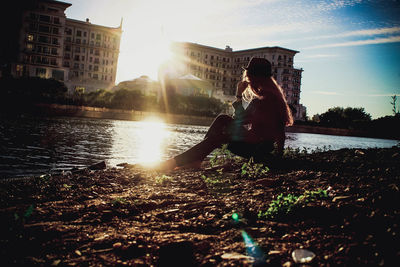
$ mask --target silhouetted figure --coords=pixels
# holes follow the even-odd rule
[[[193,166],[199,166],[205,157],[215,149],[221,147],[222,144],[228,144],[227,148],[232,152],[237,155],[248,158],[253,157],[256,161],[261,159],[273,151],[275,143],[279,155],[283,150],[285,138],[285,126],[293,125],[293,120],[290,109],[287,103],[282,90],[272,76],[271,65],[269,61],[263,58],[252,58],[245,70],[243,74],[243,79],[237,85],[236,101],[232,105],[235,110],[234,116],[224,115],[219,115],[211,125],[203,141],[181,154],[161,163],[157,168],[160,170],[170,170],[178,167],[190,165]],[[242,99],[249,103],[246,109],[242,105]]]

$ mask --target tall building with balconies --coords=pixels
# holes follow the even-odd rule
[[[172,48],[175,65],[178,75],[182,75],[191,74],[209,82],[214,86],[214,92],[213,96],[222,100],[231,101],[235,100],[236,85],[242,78],[243,71],[242,67],[246,66],[252,57],[259,57],[268,59],[271,62],[273,75],[275,79],[284,91],[285,95],[294,115],[295,119],[302,119],[303,110],[300,106],[300,93],[302,69],[294,68],[294,56],[299,52],[297,51],[280,47],[265,47],[234,51],[228,46],[224,49],[217,48],[193,43],[184,42],[182,43],[173,43]]]
[[[46,78],[54,78],[63,81],[67,80],[68,68],[63,68],[63,39],[66,17],[64,11],[72,4],[56,1],[26,1],[30,3],[25,9],[22,9],[19,36],[17,43],[18,50],[15,60],[11,64],[11,73],[14,77],[31,76]]]
[[[10,55],[2,52],[0,60],[2,67],[2,73],[8,73],[16,78],[25,76],[32,77],[53,78],[64,82],[71,93],[76,90],[91,91],[98,89],[108,89],[114,86],[118,62],[120,42],[122,31],[122,23],[116,28],[91,24],[88,19],[82,21],[66,18],[65,11],[72,4],[51,0],[15,0],[18,4],[13,5],[12,12],[14,18],[11,22],[16,24],[8,30],[11,36],[17,36],[3,43],[2,49],[9,50]]]
[[[122,33],[121,26],[114,28],[91,24],[87,18],[86,22],[67,18],[66,22],[64,40],[64,61],[63,66],[70,69],[66,85],[70,88],[75,90],[80,89],[87,91],[92,91],[98,89],[109,89],[115,85],[121,34]]]

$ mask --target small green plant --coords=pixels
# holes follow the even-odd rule
[[[32,203],[25,211],[22,215],[17,214],[19,213],[14,213],[14,217],[15,221],[25,223],[28,218],[33,214],[34,209],[34,205]]]
[[[267,210],[263,212],[264,211],[259,211],[258,216],[259,218],[270,219],[276,219],[276,218],[288,215],[296,209],[305,204],[316,201],[316,200],[323,199],[329,197],[326,190],[319,189],[315,191],[305,191],[302,195],[298,196],[291,194],[285,195],[279,194],[277,198],[271,202]]]
[[[63,188],[68,189],[69,189],[73,186],[67,184],[63,184]]]
[[[117,207],[121,206],[128,203],[128,201],[124,198],[116,197],[118,198],[114,198],[111,202],[112,206]]]
[[[246,178],[254,179],[265,175],[269,172],[269,168],[261,163],[254,163],[253,157],[252,159],[251,157],[249,161],[244,163],[241,168],[241,177]]]
[[[232,154],[228,149],[228,144],[223,144],[220,149],[217,149],[214,151],[210,160],[210,164],[212,168],[213,167],[219,165],[225,164],[232,161],[236,160],[237,157]]]
[[[163,175],[162,176],[158,176],[155,178],[155,182],[158,184],[160,184],[164,185],[169,182],[172,181],[172,177],[171,176]]]
[[[43,185],[48,184],[51,178],[51,174],[42,174],[44,175],[40,175],[38,178],[39,184]]]
[[[220,183],[220,181],[219,177],[218,177],[214,175],[208,176],[208,177],[203,174],[201,177],[205,182],[208,185],[215,185],[219,183]]]

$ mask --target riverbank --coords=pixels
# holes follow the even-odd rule
[[[204,163],[201,170],[180,170],[168,173],[147,172],[129,164],[123,167],[98,170],[83,170],[75,173],[67,172],[59,176],[42,176],[36,179],[3,183],[0,192],[0,212],[3,222],[0,241],[2,263],[6,265],[101,266],[192,266],[243,266],[258,265],[294,266],[292,252],[297,249],[307,249],[316,255],[310,263],[314,266],[353,266],[357,265],[382,266],[393,266],[400,261],[399,239],[400,195],[400,149],[396,147],[388,149],[346,149],[309,154],[288,153],[281,164],[270,163],[270,172],[258,167],[250,168],[243,167],[243,161],[231,160],[212,167],[209,162]],[[280,200],[292,209],[280,210],[274,214],[270,205],[282,193]],[[265,210],[274,217],[266,216]]]
[[[115,109],[68,105],[50,104],[35,104],[33,112],[40,114],[47,114],[51,116],[69,116],[91,118],[139,121],[151,118],[157,118],[162,119],[165,123],[205,126],[209,126],[215,118],[213,117],[207,117],[178,114],[171,114],[155,112],[129,110]],[[380,138],[391,139],[398,140],[388,133],[373,134],[366,131],[345,129],[332,128],[315,126],[301,125],[295,125],[286,128],[287,132],[302,133],[309,133],[329,135],[348,136]]]

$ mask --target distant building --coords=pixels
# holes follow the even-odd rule
[[[213,87],[208,81],[204,80],[201,79],[191,74],[187,74],[187,75],[182,76],[175,79],[171,80],[171,83],[173,83],[176,89],[176,93],[178,93],[182,95],[191,96],[204,96],[211,97],[213,93]]]
[[[66,18],[65,10],[72,5],[64,2],[49,0],[16,0],[9,11],[14,15],[11,23],[16,23],[8,31],[11,35],[7,43],[2,45],[2,49],[8,50],[10,54],[2,52],[0,60],[3,75],[7,74],[16,77],[28,76],[33,77],[53,78],[64,82],[71,92],[77,89],[87,91],[110,88],[114,86],[118,60],[120,41],[122,30],[121,26],[114,28],[91,24],[88,19],[84,21],[75,20]]]
[[[177,75],[184,75],[191,74],[210,83],[214,89],[213,96],[225,101],[231,101],[235,100],[236,86],[241,79],[243,71],[242,67],[246,66],[252,57],[260,57],[268,59],[271,63],[274,78],[283,89],[294,116],[296,120],[303,119],[304,110],[300,103],[300,93],[302,69],[293,68],[294,58],[298,51],[288,49],[280,47],[264,47],[235,51],[227,45],[225,49],[218,48],[192,43],[182,42],[172,44],[172,51],[174,55],[174,67]]]
[[[113,90],[123,89],[140,91],[142,95],[153,95],[157,96],[159,93],[161,89],[160,83],[151,79],[147,76],[143,75],[138,78],[132,79],[134,80],[123,81],[113,88]]]

